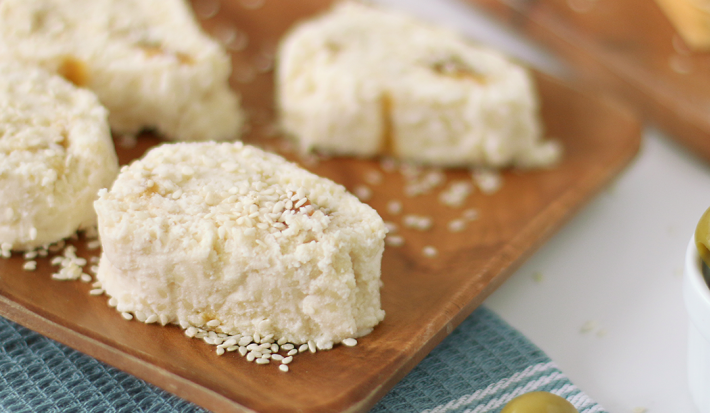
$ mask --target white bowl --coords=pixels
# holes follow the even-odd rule
[[[702,270],[702,262],[692,237],[688,246],[685,259],[683,287],[683,293],[686,306],[689,316],[688,359],[688,375],[690,390],[695,403],[701,413],[710,413],[710,288],[703,277]]]

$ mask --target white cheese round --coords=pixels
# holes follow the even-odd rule
[[[456,33],[424,23],[405,15],[353,2],[337,4],[330,12],[297,26],[282,40],[277,57],[277,98],[282,128],[298,140],[303,150],[317,149],[334,154],[362,156],[390,154],[409,161],[442,166],[532,167],[550,165],[560,157],[560,148],[555,142],[543,142],[535,87],[527,71],[495,52],[471,43]]]
[[[0,58],[11,58],[39,65],[95,92],[104,106],[108,107],[110,124],[115,132],[134,134],[145,128],[154,128],[169,140],[221,140],[238,138],[244,116],[239,106],[239,100],[228,84],[231,68],[230,58],[220,45],[202,32],[185,0],[143,1],[139,0],[4,0],[0,2]]]
[[[38,68],[0,61],[0,244],[11,244],[14,250],[30,249],[58,241],[72,235],[76,230],[97,224],[93,205],[98,190],[109,186],[118,173],[118,163],[107,121],[107,113],[91,91],[79,89],[63,79]]]
[[[276,155],[239,143],[182,143],[162,145],[149,151],[144,158],[124,167],[110,190],[102,192],[95,204],[103,250],[97,277],[106,293],[116,299],[118,312],[140,312],[146,319],[155,314],[162,320],[235,334],[273,335],[293,343],[304,343],[312,339],[320,348],[327,348],[347,338],[366,334],[385,317],[380,307],[380,268],[386,230],[383,221],[374,209],[362,203],[342,186],[304,170]]]

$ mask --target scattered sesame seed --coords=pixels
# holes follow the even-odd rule
[[[298,354],[299,351],[297,349],[293,349],[289,351],[288,350],[287,356],[292,356]]]
[[[265,358],[259,358],[255,360],[256,364],[269,364],[270,362],[270,360]]]
[[[254,361],[256,358],[255,354],[253,352],[249,352],[246,356],[246,360],[250,362]]]
[[[156,314],[152,314],[146,318],[145,323],[147,324],[151,324],[156,322],[159,321],[159,316]],[[193,336],[197,333],[197,329],[193,327],[188,327],[188,330],[193,328],[192,333],[192,335],[187,335],[192,337]]]
[[[462,215],[465,220],[472,221],[478,219],[479,215],[479,214],[478,210],[472,208],[470,209],[464,210]]]
[[[289,343],[285,344],[284,343],[281,347],[282,349],[287,351],[290,350],[294,349],[296,347],[293,344]]]
[[[452,207],[461,207],[465,202],[467,198],[471,193],[473,189],[472,184],[466,181],[457,181],[450,184],[448,188],[443,191],[439,194],[439,201],[443,204]]]
[[[498,171],[493,169],[480,168],[474,170],[472,174],[473,180],[481,191],[483,193],[488,195],[497,192],[502,186],[502,177]]]
[[[91,275],[84,273],[82,273],[81,277],[80,275],[80,280],[85,283],[91,282],[93,278],[92,277]]]
[[[99,288],[97,289],[93,289],[89,291],[89,294],[93,296],[96,296],[104,294],[104,290]],[[124,317],[125,319],[125,316]]]
[[[433,222],[432,217],[410,214],[403,216],[403,225],[408,228],[417,230],[422,231],[426,231],[432,228]]]
[[[23,270],[28,271],[32,271],[36,270],[37,264],[37,262],[35,261],[28,261],[23,264]]]
[[[284,336],[277,341],[277,344],[280,346],[282,346],[287,343],[287,340]],[[291,348],[293,348],[293,345],[291,345]]]
[[[28,260],[29,260],[33,259],[37,257],[37,252],[36,250],[32,250],[24,253],[24,258]]]
[[[315,342],[314,342],[311,340],[307,341],[308,349],[311,353],[315,353],[316,351],[316,347]]]
[[[108,305],[111,307],[116,307],[118,303],[118,301],[115,297],[111,297],[108,301]]]
[[[121,315],[124,319],[128,320],[132,320],[133,319],[133,315],[127,312],[122,312]]]
[[[387,203],[386,208],[387,212],[392,215],[398,215],[402,212],[403,208],[402,203],[396,200],[392,200]]]
[[[385,237],[385,241],[386,245],[394,247],[398,247],[403,245],[404,243],[404,239],[402,236],[398,235],[388,235]]]
[[[206,325],[210,327],[217,327],[222,323],[218,320],[214,319],[207,322]]]
[[[365,182],[371,185],[378,185],[382,183],[383,181],[383,174],[378,171],[374,170],[370,170],[365,174],[364,178]]]
[[[216,354],[219,356],[223,355],[225,353],[225,349],[221,347],[218,347],[216,350]]]
[[[305,351],[309,350],[309,345],[307,344],[303,344],[298,348],[298,352],[301,353],[305,352]]]
[[[460,232],[466,229],[466,223],[467,222],[462,219],[454,219],[448,223],[447,227],[450,232]]]
[[[342,342],[345,346],[352,347],[357,345],[357,340],[353,338],[347,338],[342,341]]]
[[[397,232],[398,228],[397,224],[393,222],[385,221],[385,226],[388,231],[388,233],[393,233]]]
[[[283,356],[279,354],[274,354],[270,357],[274,360],[276,360],[280,361],[284,359],[284,356]]]
[[[293,356],[289,356],[284,358],[283,357],[282,364],[288,364],[292,362],[293,360]]]
[[[371,189],[368,187],[364,185],[359,185],[354,188],[354,193],[357,198],[361,201],[365,202],[371,199],[373,194]]]
[[[93,250],[97,249],[101,247],[101,241],[99,240],[91,240],[93,241],[89,241],[86,245],[88,250]]]
[[[435,247],[431,246],[425,246],[423,249],[423,253],[425,257],[432,258],[437,256],[438,255],[438,251]]]
[[[248,351],[246,347],[242,346],[240,346],[238,350],[239,353],[242,357],[246,355]]]
[[[288,365],[284,364],[282,364],[279,366],[279,370],[283,372],[288,372],[289,370],[289,369]]]

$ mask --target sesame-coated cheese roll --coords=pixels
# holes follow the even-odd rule
[[[277,98],[282,128],[297,139],[303,150],[318,149],[327,153],[368,157],[383,154],[395,155],[405,160],[440,166],[535,167],[551,165],[560,157],[560,149],[556,143],[543,141],[535,87],[527,71],[495,52],[473,44],[453,32],[427,24],[405,15],[353,2],[344,2],[325,14],[299,25],[286,36],[280,45],[277,62]]]
[[[91,91],[79,89],[62,78],[35,67],[29,67],[13,62],[0,62],[0,243],[16,250],[32,249],[69,237],[79,229],[95,225],[97,219],[92,205],[99,189],[110,186],[118,172],[118,163],[107,120],[107,113]]]
[[[320,348],[328,348],[344,339],[366,334],[385,317],[380,307],[380,265],[384,247],[385,227],[377,212],[347,192],[343,186],[308,172],[276,155],[239,143],[181,143],[163,145],[148,152],[145,157],[124,168],[111,189],[102,192],[95,204],[103,250],[97,277],[106,293],[115,299],[119,311],[133,313],[138,320],[154,319],[215,330],[226,333],[271,335],[301,344],[312,339]]]
[[[155,129],[169,140],[221,140],[238,138],[244,117],[236,94],[229,88],[228,81],[231,71],[231,60],[220,45],[202,32],[185,0],[164,0],[156,1],[132,0],[1,0],[0,5],[0,59],[15,59],[40,66],[60,74],[77,85],[93,90],[108,110],[110,125],[115,132],[134,134],[143,129]]]

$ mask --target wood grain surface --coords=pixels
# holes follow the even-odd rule
[[[89,283],[52,281],[49,259],[39,260],[37,272],[23,272],[21,255],[0,261],[0,315],[26,326],[213,411],[306,412],[367,411],[462,321],[532,253],[628,164],[640,146],[640,125],[629,111],[611,100],[599,98],[542,75],[536,75],[548,135],[560,140],[565,148],[564,161],[555,169],[538,171],[505,171],[503,189],[494,195],[472,194],[463,208],[451,208],[438,203],[437,193],[411,198],[404,197],[402,175],[383,171],[378,161],[339,159],[322,160],[308,168],[353,189],[369,171],[379,171],[385,177],[381,185],[371,185],[374,195],[369,203],[388,221],[400,223],[402,216],[391,216],[384,210],[388,200],[402,200],[405,212],[433,216],[435,224],[429,232],[400,230],[406,241],[402,247],[387,247],[382,262],[382,305],[386,312],[385,320],[353,348],[338,346],[330,351],[297,355],[286,374],[273,365],[254,365],[233,352],[218,357],[213,346],[186,337],[178,326],[163,327],[125,320],[109,306],[105,296],[88,296]],[[218,14],[203,21],[208,31],[229,41],[236,39],[228,31],[235,28],[248,36],[247,48],[233,53],[235,70],[233,86],[241,92],[253,122],[247,140],[278,148],[282,142],[278,137],[267,138],[272,128],[272,79],[268,64],[279,36],[295,21],[327,6],[325,1],[267,0],[262,8],[249,9],[236,2],[223,2]],[[446,222],[461,215],[465,208],[476,208],[481,216],[463,232],[453,234],[446,229]],[[154,136],[144,135],[135,148],[116,147],[122,163],[127,163],[160,141]],[[468,170],[446,171],[448,181],[471,178]],[[440,251],[435,258],[424,257],[421,249],[429,244]],[[75,242],[81,256],[88,257],[97,252],[86,250],[82,239]]]
[[[710,52],[694,52],[687,46],[656,2],[649,0],[466,0],[487,11],[563,56],[591,86],[609,90],[636,107],[647,121],[657,125],[692,152],[710,161]]]

